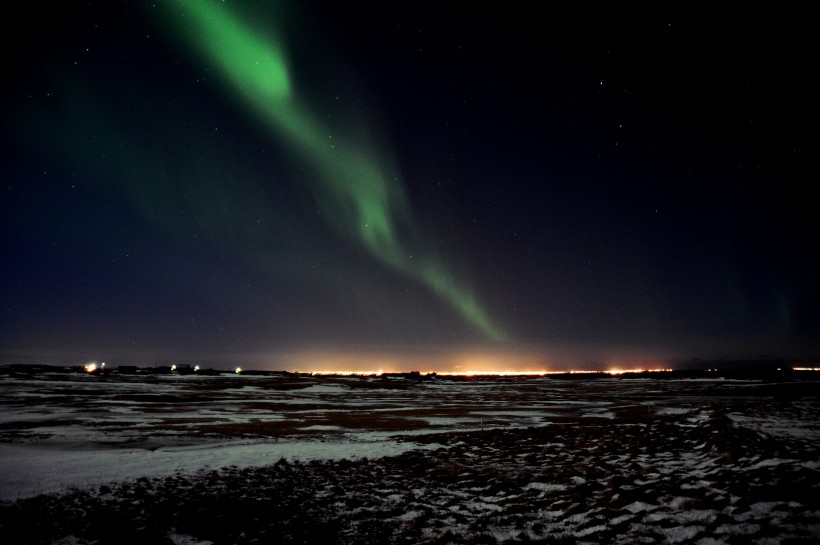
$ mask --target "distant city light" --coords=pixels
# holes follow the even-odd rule
[[[616,375],[628,373],[633,373],[656,372],[670,372],[674,369],[664,368],[657,368],[655,369],[611,369],[605,372],[612,375]]]
[[[195,365],[194,367],[194,371],[197,372],[200,370],[200,366],[199,365]]]
[[[626,369],[594,370],[573,369],[567,370],[521,370],[476,370],[454,371],[431,371],[419,372],[423,375],[454,376],[536,376],[580,374],[618,375],[627,373],[672,372],[671,368],[657,368],[653,369]],[[314,375],[363,376],[384,375],[384,370],[373,371],[361,370],[357,371],[343,370],[322,370],[310,372]],[[395,372],[396,375],[402,372]]]
[[[240,374],[242,372],[242,368],[240,367],[236,367],[235,372],[236,374]]]
[[[309,373],[317,376],[326,375],[351,376],[366,376],[381,375],[385,372],[380,369],[375,371],[357,371],[343,370],[339,371],[333,370],[327,370],[313,371]],[[292,372],[298,372],[296,369]]]
[[[442,372],[436,373],[436,374],[444,376],[520,376],[542,376],[552,373],[548,371],[504,371],[482,370],[468,370],[464,371]]]
[[[98,370],[98,365],[94,362],[92,362],[84,365],[84,370],[89,373],[92,373]]]

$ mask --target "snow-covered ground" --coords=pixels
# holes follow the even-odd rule
[[[9,543],[97,543],[129,536],[140,542],[187,543],[317,542],[326,543],[584,543],[791,544],[820,542],[820,463],[819,390],[812,385],[775,385],[749,381],[492,379],[424,382],[325,377],[159,376],[97,377],[73,374],[0,379],[0,535],[15,536]]]
[[[0,476],[0,501],[123,479],[164,475],[230,466],[247,467],[269,464],[283,458],[299,460],[392,456],[413,448],[412,444],[392,438],[397,435],[476,430],[494,427],[546,425],[553,418],[576,414],[591,417],[612,418],[608,401],[569,399],[562,401],[548,395],[550,382],[518,384],[509,380],[494,384],[487,381],[465,388],[463,384],[445,381],[418,387],[412,383],[383,385],[378,381],[272,377],[172,375],[107,377],[59,374],[28,379],[0,378],[0,458],[5,464]],[[511,398],[521,405],[510,409]]]

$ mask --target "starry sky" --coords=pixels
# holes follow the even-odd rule
[[[14,23],[22,36],[5,53],[1,229],[0,356],[6,362],[77,364],[92,360],[151,365],[170,361],[273,369],[328,370],[588,369],[698,366],[700,362],[819,358],[820,352],[818,200],[810,195],[815,171],[813,65],[810,17],[798,10],[745,6],[743,12],[695,9],[687,5],[644,8],[527,2],[465,7],[447,2],[63,1],[56,7],[26,6]]]

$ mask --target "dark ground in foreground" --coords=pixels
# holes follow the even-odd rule
[[[770,429],[740,425],[744,418],[816,425],[818,399],[804,397],[690,403],[685,417],[680,414],[652,415],[641,413],[614,421],[583,419],[543,427],[429,435],[410,439],[444,445],[440,449],[412,451],[398,457],[368,460],[297,463],[283,460],[272,466],[248,469],[229,468],[198,474],[139,480],[0,504],[0,531],[4,543],[120,544],[127,543],[187,544],[292,543],[402,543],[601,543],[770,544],[791,545],[820,543],[820,452],[815,433],[786,428]]]

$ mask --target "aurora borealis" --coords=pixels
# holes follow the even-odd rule
[[[297,155],[317,173],[309,178],[312,192],[329,224],[344,236],[355,240],[376,258],[392,268],[424,283],[453,307],[490,339],[501,341],[505,336],[480,307],[472,295],[458,285],[439,260],[426,249],[430,246],[411,245],[402,241],[400,231],[413,238],[418,230],[398,179],[380,164],[378,150],[361,149],[362,141],[347,133],[333,139],[333,129],[320,121],[311,109],[305,105],[293,87],[279,40],[258,39],[227,9],[206,1],[186,2],[178,16],[180,33],[189,32],[196,44],[225,74],[238,94],[248,99],[260,118]],[[194,28],[187,28],[192,19]]]
[[[3,311],[0,351],[8,361],[111,359],[127,362],[188,361],[302,368],[338,357],[340,364],[450,370],[479,361],[481,367],[622,366],[730,358],[812,358],[819,354],[816,205],[803,192],[811,170],[806,132],[808,42],[793,15],[750,12],[738,20],[719,12],[708,21],[669,9],[638,14],[584,7],[477,8],[469,13],[446,7],[197,1],[147,3],[66,3],[46,16],[31,8],[19,17],[25,35],[9,63],[11,83],[4,93],[6,163],[2,203]]]

